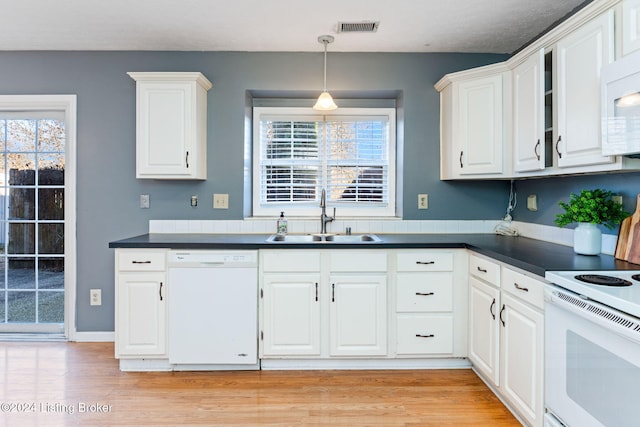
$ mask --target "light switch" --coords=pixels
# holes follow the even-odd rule
[[[534,195],[529,195],[527,199],[527,209],[531,211],[537,211],[537,195],[533,194]]]
[[[227,194],[214,194],[213,197],[213,208],[216,209],[228,209],[228,203],[229,195]]]
[[[139,206],[143,209],[148,209],[150,206],[150,196],[147,194],[142,194],[144,195],[140,195]]]

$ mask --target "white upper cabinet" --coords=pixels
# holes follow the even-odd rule
[[[136,82],[136,177],[156,179],[206,179],[206,166],[207,92],[213,85],[199,72],[132,72],[128,73]]]
[[[465,179],[503,177],[505,170],[505,129],[509,128],[506,113],[511,107],[506,104],[510,96],[510,83],[509,74],[486,66],[482,72],[473,72],[468,75],[461,73],[455,76],[441,80],[436,86],[441,92],[441,179]]]
[[[556,47],[556,83],[554,90],[557,107],[555,113],[557,122],[555,128],[555,147],[558,167],[567,167],[609,163],[615,160],[613,156],[602,156],[600,117],[600,73],[602,66],[614,60],[614,11],[609,11],[590,21],[560,40]]]
[[[620,32],[619,36],[620,54],[624,56],[637,50],[640,49],[640,0],[623,0],[621,8],[622,8],[621,18],[619,21]]]
[[[540,50],[514,69],[513,74],[514,114],[513,118],[514,124],[513,130],[514,134],[514,171],[518,172],[545,169],[545,88],[544,49]]]
[[[441,179],[504,179],[631,170],[640,170],[640,161],[619,155],[603,155],[601,125],[601,68],[614,60],[617,35],[619,51],[630,52],[640,31],[640,0],[595,0],[524,48],[505,62],[445,75],[435,86],[441,95]],[[614,30],[614,18],[617,13],[618,21],[618,34]]]
[[[475,80],[458,83],[458,118],[459,126],[454,128],[454,138],[459,140],[460,148],[460,175],[478,174],[499,173],[503,172],[502,156],[503,152],[503,141],[502,132],[503,126],[502,75],[498,74]]]

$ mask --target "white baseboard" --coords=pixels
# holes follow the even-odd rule
[[[82,342],[115,342],[115,332],[103,331],[105,332],[97,331],[90,332],[75,332],[69,337],[69,341]]]

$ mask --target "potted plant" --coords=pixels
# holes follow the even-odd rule
[[[585,255],[598,255],[601,251],[601,232],[597,225],[601,224],[608,228],[612,229],[630,214],[623,210],[622,205],[612,200],[613,192],[601,189],[583,190],[579,194],[571,193],[569,203],[560,201],[559,205],[564,209],[564,213],[558,214],[555,219],[556,224],[561,227],[574,223],[579,224],[574,231],[574,252]]]

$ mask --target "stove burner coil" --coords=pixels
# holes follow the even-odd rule
[[[608,286],[615,286],[620,287],[627,286],[631,286],[632,284],[630,281],[617,277],[603,275],[591,274],[584,274],[582,275],[576,275],[575,279],[588,283],[597,285]]]

